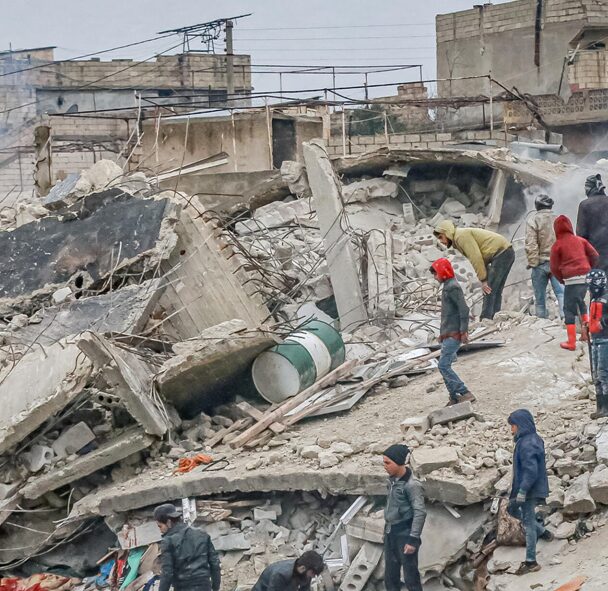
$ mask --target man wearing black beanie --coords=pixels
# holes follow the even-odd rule
[[[385,523],[384,543],[385,555],[385,587],[387,591],[401,591],[401,568],[403,570],[407,591],[423,591],[418,566],[418,553],[421,542],[421,535],[426,516],[425,502],[421,483],[414,478],[409,467],[410,451],[406,445],[394,444],[384,451],[383,458],[383,465],[389,476],[386,507],[384,511]]]

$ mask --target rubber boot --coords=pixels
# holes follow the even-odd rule
[[[581,320],[581,332],[580,341],[585,342],[589,341],[589,314],[583,314]]]
[[[564,349],[574,351],[576,348],[576,326],[577,325],[573,324],[566,325],[568,339],[566,342],[560,343],[560,347]]]
[[[596,419],[604,417],[608,417],[608,387],[601,382],[595,382],[596,392],[596,411],[591,414],[591,419]]]

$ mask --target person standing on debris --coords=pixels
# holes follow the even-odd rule
[[[526,552],[525,561],[520,564],[516,574],[522,575],[542,569],[536,559],[536,547],[538,538],[549,541],[553,539],[553,534],[542,526],[536,515],[536,507],[544,503],[549,494],[549,487],[546,466],[544,442],[537,432],[533,416],[527,409],[519,409],[510,414],[508,420],[515,442],[515,447],[513,457],[513,478],[508,511],[512,516],[521,521],[524,527],[526,540]]]
[[[322,556],[314,551],[306,551],[299,558],[284,560],[274,563],[265,568],[258,580],[251,591],[309,591],[311,586],[311,582],[313,578],[320,575],[324,569],[324,564]]]
[[[601,269],[592,269],[587,276],[587,283],[591,296],[589,330],[591,339],[591,362],[592,378],[594,382],[596,391],[596,410],[591,416],[592,420],[608,416],[608,278],[606,272]]]
[[[550,258],[551,248],[555,241],[554,222],[556,217],[552,211],[554,201],[548,195],[542,194],[535,199],[535,212],[528,216],[526,222],[525,247],[528,267],[531,271],[532,286],[534,291],[535,311],[537,318],[547,318],[546,297],[547,286],[549,282],[557,299],[560,318],[563,318],[564,289],[560,282],[550,273]]]
[[[175,591],[219,591],[221,582],[220,560],[209,535],[198,528],[192,528],[182,521],[180,511],[172,504],[164,504],[157,507],[154,511],[154,517],[161,532],[160,552],[161,572],[159,591],[168,591],[172,585]]]
[[[422,591],[421,579],[418,566],[418,558],[422,531],[426,517],[425,501],[421,484],[413,476],[409,466],[410,450],[406,445],[396,444],[386,449],[383,455],[384,467],[389,476],[386,506],[384,512],[385,522],[384,545],[385,567],[385,587],[387,591],[401,591],[401,568],[403,570],[407,591]]]
[[[447,247],[453,247],[466,257],[471,263],[481,283],[484,295],[481,315],[481,319],[493,319],[496,313],[501,310],[502,302],[502,295],[507,278],[515,259],[514,251],[511,243],[499,234],[481,228],[457,228],[450,220],[444,220],[437,225],[434,231],[435,235],[442,244]]]
[[[572,224],[568,216],[560,215],[555,221],[554,226],[556,237],[556,241],[552,247],[550,257],[550,269],[552,274],[560,283],[565,284],[564,297],[564,314],[567,333],[567,341],[560,344],[563,349],[574,351],[576,347],[576,316],[580,318],[582,330],[581,341],[588,341],[588,324],[589,320],[585,298],[587,289],[586,282],[587,273],[594,267],[598,257],[598,253],[588,241],[574,234]]]
[[[600,173],[587,177],[585,184],[585,192],[587,197],[579,204],[576,231],[577,235],[587,240],[599,253],[598,267],[608,272],[608,200]]]
[[[449,395],[448,406],[461,402],[468,401],[474,402],[475,398],[460,378],[452,368],[453,363],[461,346],[468,342],[469,308],[466,303],[462,289],[456,279],[451,263],[446,258],[440,258],[431,265],[431,271],[436,280],[442,284],[442,295],[441,318],[439,341],[441,342],[441,353],[438,366]]]

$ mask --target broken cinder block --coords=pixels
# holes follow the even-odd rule
[[[80,422],[63,431],[56,441],[52,445],[53,451],[58,458],[63,458],[78,452],[91,442],[95,440],[95,435],[85,422]]]
[[[466,419],[474,415],[474,411],[471,402],[462,402],[451,406],[439,409],[438,409],[429,413],[428,418],[431,426],[440,425]]]
[[[406,419],[400,423],[400,428],[403,434],[407,434],[411,428],[416,431],[421,433],[425,433],[429,429],[430,425],[429,416],[417,416],[415,417],[411,417]]]

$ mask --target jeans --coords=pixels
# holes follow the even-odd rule
[[[487,269],[487,282],[492,291],[489,295],[484,294],[482,307],[481,318],[493,319],[494,315],[501,310],[502,302],[502,293],[506,283],[507,278],[515,259],[514,249],[510,247],[498,254],[486,265]]]
[[[566,285],[564,292],[564,308],[565,324],[570,325],[575,324],[577,315],[582,318],[583,314],[587,314],[587,308],[585,300],[587,289],[586,284],[573,284],[571,285]]]
[[[560,318],[563,318],[564,298],[564,288],[560,282],[550,274],[550,263],[546,261],[531,269],[531,276],[534,293],[535,307],[536,316],[540,318],[547,318],[546,299],[546,292],[548,283],[550,282],[554,293],[558,301],[558,305]]]
[[[450,337],[443,340],[441,347],[441,354],[438,364],[438,368],[441,374],[451,399],[456,401],[459,395],[466,393],[469,390],[452,368],[452,364],[457,358],[457,353],[461,345],[460,341]]]
[[[536,547],[538,538],[546,532],[544,527],[537,518],[535,509],[538,502],[537,499],[528,499],[520,506],[518,514],[513,515],[522,522],[525,531],[526,543],[526,562],[536,562]]]
[[[606,393],[608,393],[608,338],[592,338],[592,353],[593,381],[601,383],[603,388],[606,389]]]
[[[385,576],[384,583],[386,591],[401,591],[401,570],[403,569],[406,587],[408,591],[423,591],[418,565],[418,549],[412,554],[404,554],[404,548],[409,537],[409,532],[391,533],[385,535],[384,544],[385,570]]]

